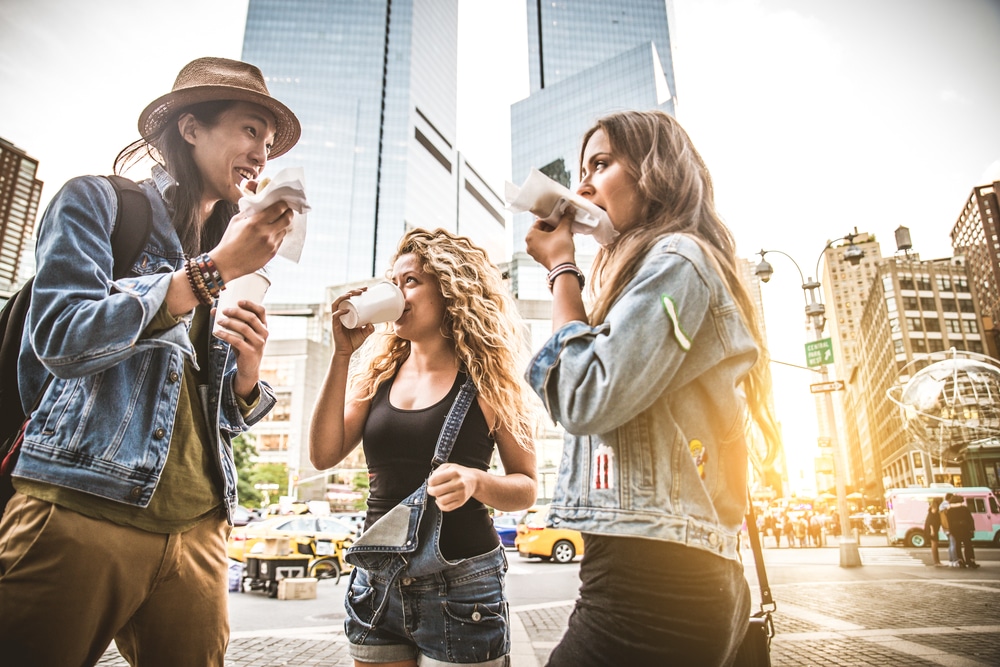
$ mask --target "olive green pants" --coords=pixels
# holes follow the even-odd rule
[[[134,666],[223,666],[229,636],[226,540],[230,529],[224,519],[209,518],[181,534],[158,534],[90,518],[52,504],[17,493],[9,502],[0,525],[0,657],[6,666],[71,667],[96,664],[114,639],[122,655]]]

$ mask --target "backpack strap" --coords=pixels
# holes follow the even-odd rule
[[[127,275],[143,249],[152,231],[152,213],[150,203],[142,189],[130,179],[116,175],[110,175],[106,177],[115,189],[118,200],[117,215],[111,237],[112,250],[114,258],[113,277],[117,280]]]

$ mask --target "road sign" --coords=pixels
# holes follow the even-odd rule
[[[844,390],[846,384],[841,380],[832,381],[810,384],[810,391],[813,393],[820,393],[838,391]]]
[[[812,367],[831,364],[834,362],[833,357],[832,342],[829,337],[819,340],[806,343],[805,347],[807,366]]]

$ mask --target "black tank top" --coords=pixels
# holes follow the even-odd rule
[[[365,525],[366,529],[420,486],[429,474],[436,443],[446,417],[466,378],[465,373],[459,373],[449,393],[439,402],[429,407],[416,410],[398,409],[389,403],[389,393],[395,378],[385,382],[375,392],[363,433],[363,447],[369,470],[370,493]],[[450,560],[475,556],[488,552],[500,543],[485,505],[471,497],[463,506],[453,511],[443,513],[442,533],[440,547],[443,556]],[[495,444],[478,401],[473,400],[457,437],[449,462],[480,470],[488,470]]]

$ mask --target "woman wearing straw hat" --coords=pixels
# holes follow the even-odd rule
[[[288,151],[299,138],[300,126],[292,111],[270,96],[260,71],[250,64],[218,58],[200,58],[182,68],[171,92],[150,103],[138,119],[141,139],[121,152],[115,162],[116,173],[146,154],[155,161],[151,178],[139,183],[152,209],[152,230],[130,273],[114,281],[110,237],[118,206],[112,184],[99,176],[72,178],[51,201],[39,225],[36,278],[20,358],[19,383],[27,411],[39,393],[43,396],[27,427],[13,479],[16,491],[0,524],[0,653],[17,665],[94,665],[113,640],[132,665],[222,665],[228,641],[226,541],[237,490],[230,438],[260,420],[275,404],[273,392],[258,376],[267,331],[264,308],[248,301],[217,315],[211,309],[226,282],[259,269],[275,255],[291,223],[291,210],[282,202],[253,215],[236,215],[242,179],[257,180],[268,159]],[[214,316],[232,332],[210,336]],[[55,377],[41,393],[49,373]]]

